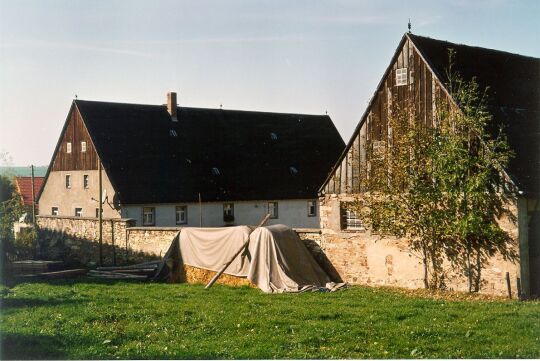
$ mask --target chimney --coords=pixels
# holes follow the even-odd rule
[[[172,121],[178,121],[177,116],[177,96],[176,92],[168,92],[167,95],[167,109],[169,113],[171,116]]]

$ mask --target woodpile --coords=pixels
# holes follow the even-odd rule
[[[183,265],[184,276],[183,278],[184,282],[191,284],[207,284],[217,273],[217,272],[199,268],[186,265]],[[247,286],[255,288],[257,287],[245,278],[238,277],[226,274],[222,274],[219,278],[216,283],[235,287],[243,286]]]
[[[95,270],[89,271],[89,276],[106,279],[138,280],[149,280],[153,279],[162,261],[152,261],[126,266],[99,267]]]

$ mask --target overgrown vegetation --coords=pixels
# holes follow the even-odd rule
[[[498,226],[498,218],[512,215],[506,208],[509,192],[501,180],[501,174],[512,156],[502,130],[495,135],[487,129],[491,124],[491,116],[487,110],[487,91],[481,91],[475,80],[465,81],[457,74],[452,73],[452,54],[450,54],[449,79],[448,89],[461,111],[442,100],[438,102],[434,116],[434,126],[427,125],[423,119],[419,119],[413,103],[399,105],[396,100],[389,115],[389,132],[387,142],[372,142],[366,150],[369,159],[368,166],[360,172],[360,185],[365,191],[354,205],[372,229],[379,233],[408,238],[410,251],[422,260],[424,267],[424,284],[426,288],[437,288],[444,289],[447,277],[443,262],[449,261],[453,268],[459,270],[468,281],[470,292],[481,290],[482,269],[490,257],[498,253],[506,259],[512,260],[516,258],[512,238]]]
[[[468,300],[451,293],[434,293],[434,297],[452,297],[458,301],[421,297],[425,292],[356,287],[341,292],[270,295],[248,288],[232,288],[217,285],[207,292],[203,287],[183,284],[146,284],[97,281],[88,278],[75,281],[60,281],[49,283],[27,283],[3,290],[1,319],[2,358],[123,359],[172,359],[185,358],[206,359],[311,358],[315,359],[340,358],[540,358],[540,303],[486,299]]]

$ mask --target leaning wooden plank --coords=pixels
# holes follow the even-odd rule
[[[266,214],[266,215],[258,225],[253,229],[249,232],[247,241],[244,244],[233,256],[229,261],[224,264],[224,265],[216,274],[210,281],[206,286],[205,289],[209,289],[217,280],[223,273],[227,268],[242,252],[246,250],[249,245],[249,235],[256,229],[263,226],[268,220],[270,218],[270,214]]]
[[[17,276],[23,278],[37,278],[58,279],[67,278],[85,275],[88,273],[88,269],[71,269],[67,270],[51,272],[47,272],[34,274],[28,274]]]

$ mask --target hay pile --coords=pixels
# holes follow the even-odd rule
[[[195,267],[186,265],[183,265],[184,274],[181,281],[191,284],[206,284],[215,276],[216,272]],[[243,286],[247,286],[255,288],[258,287],[245,278],[237,277],[226,274],[222,274],[219,278],[216,283],[236,287]]]

